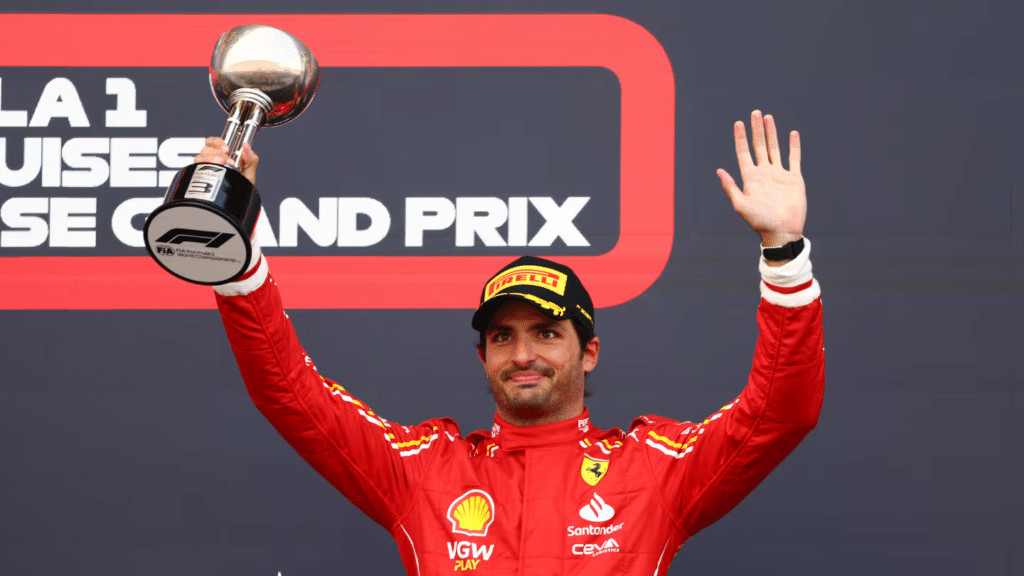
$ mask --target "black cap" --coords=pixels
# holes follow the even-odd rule
[[[525,255],[506,266],[488,280],[482,292],[479,306],[472,318],[472,327],[479,332],[485,330],[499,303],[510,298],[517,299],[531,304],[555,320],[575,319],[584,332],[583,336],[594,336],[594,307],[589,294],[570,267],[545,259]]]

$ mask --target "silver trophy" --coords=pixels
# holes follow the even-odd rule
[[[148,252],[162,267],[175,276],[196,284],[214,285],[234,281],[248,269],[252,256],[252,239],[261,210],[261,199],[254,186],[236,169],[244,144],[251,143],[260,127],[281,125],[298,117],[310,103],[319,84],[320,70],[316,59],[303,43],[284,31],[264,25],[244,25],[232,29],[223,34],[216,43],[209,68],[209,79],[214,96],[229,116],[222,135],[229,148],[229,166],[207,163],[193,164],[181,170],[167,190],[163,203],[149,215],[143,230]]]

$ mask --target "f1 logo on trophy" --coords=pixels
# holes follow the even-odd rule
[[[197,284],[214,285],[234,281],[246,271],[252,257],[252,238],[261,210],[260,196],[254,186],[230,164],[238,165],[244,143],[251,143],[260,126],[278,126],[297,118],[312,100],[320,80],[320,69],[315,57],[303,43],[284,31],[264,25],[243,25],[225,32],[216,43],[209,68],[209,77],[212,90],[221,107],[229,114],[222,136],[229,149],[229,166],[200,162],[182,169],[168,188],[163,202],[147,218],[143,231],[147,250],[160,266],[178,278]]]

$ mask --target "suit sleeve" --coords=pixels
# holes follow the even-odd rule
[[[441,444],[459,441],[459,430],[450,419],[430,420],[418,426],[406,427],[385,420],[338,383],[319,374],[311,358],[305,353],[284,310],[277,284],[269,273],[266,260],[261,258],[258,265],[239,281],[215,287],[217,303],[229,341],[247,390],[255,405],[292,447],[330,483],[366,514],[390,531],[394,523],[405,511]]]
[[[816,425],[821,409],[824,386],[824,353],[820,288],[811,273],[810,243],[806,240],[804,252],[782,267],[772,268],[761,262],[761,300],[757,314],[759,333],[748,383],[737,398],[699,423],[681,422],[659,417],[644,417],[634,422],[639,442],[643,442],[656,481],[665,487],[666,506],[678,519],[680,529],[687,538],[716,521],[739,503],[783,460]]]

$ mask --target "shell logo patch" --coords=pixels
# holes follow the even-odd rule
[[[595,487],[597,483],[604,478],[609,468],[609,461],[590,457],[585,455],[581,467],[581,475],[584,481]]]
[[[447,517],[452,524],[452,532],[472,536],[486,536],[487,531],[494,519],[494,504],[492,498],[486,491],[475,489],[467,492],[453,501],[448,510]]]

